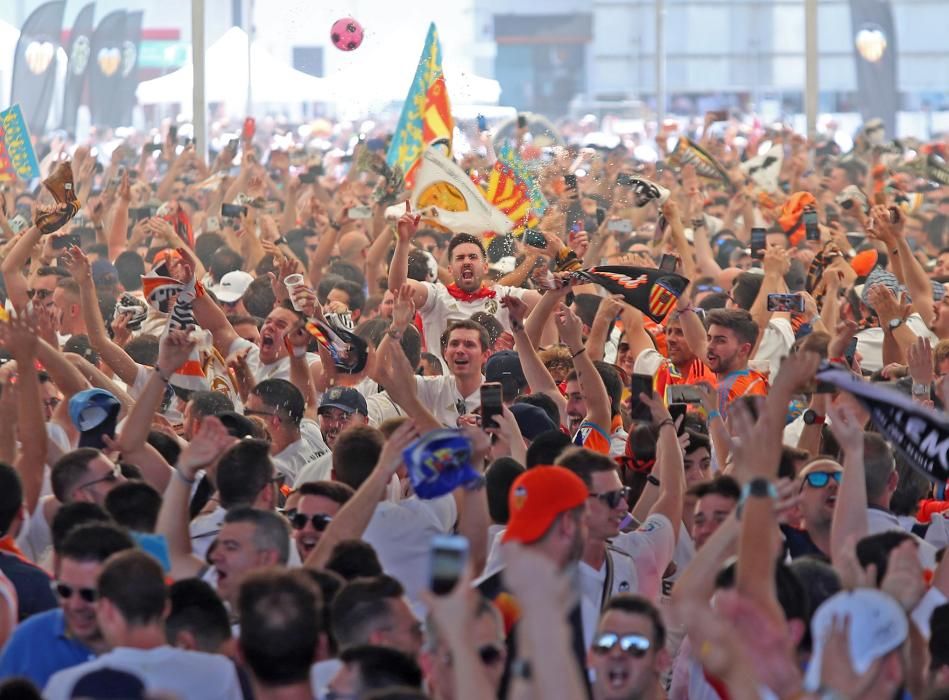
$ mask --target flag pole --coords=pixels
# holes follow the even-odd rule
[[[207,155],[207,118],[205,84],[206,53],[205,48],[205,0],[192,0],[191,5],[192,62],[193,72],[193,126],[195,150],[204,159]]]

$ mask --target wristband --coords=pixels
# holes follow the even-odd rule
[[[404,331],[390,328],[385,333],[394,340],[399,341],[402,339]]]
[[[716,418],[721,418],[721,413],[717,410],[713,410],[709,412],[708,411],[707,420],[708,421],[710,421]]]
[[[646,474],[646,481],[651,484],[657,487],[661,486],[658,478],[651,474]]]
[[[658,423],[657,428],[660,431],[665,425],[669,425],[675,428],[675,424],[672,418],[666,418]]]
[[[580,348],[577,352],[571,355],[571,359],[574,359],[584,352],[585,352],[586,348],[585,346]]]
[[[155,371],[159,377],[166,385],[170,383],[170,377],[166,377],[162,372],[161,368],[155,365]]]
[[[175,476],[183,482],[188,485],[193,485],[196,483],[196,479],[190,479],[183,474],[177,467],[174,471]]]

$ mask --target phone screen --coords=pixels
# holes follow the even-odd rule
[[[437,535],[432,540],[430,550],[430,589],[437,595],[445,595],[451,592],[455,587],[464,570],[468,557],[469,546],[468,541],[465,537],[452,535]]]
[[[758,258],[763,257],[763,253],[766,245],[766,229],[762,228],[752,228],[751,233],[751,249],[752,257]]]
[[[480,392],[482,426],[485,428],[497,428],[499,426],[496,420],[496,416],[502,414],[502,388],[500,383],[494,382],[482,384]]]
[[[574,174],[564,174],[564,181],[565,185],[568,190],[577,190],[577,176]]]
[[[677,256],[670,254],[663,254],[658,267],[659,271],[670,272],[675,272],[678,262]]]

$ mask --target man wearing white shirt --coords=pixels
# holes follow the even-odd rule
[[[472,413],[480,406],[480,389],[484,381],[482,370],[490,351],[490,341],[487,331],[479,324],[470,320],[462,320],[454,323],[443,333],[439,342],[449,371],[447,375],[428,377],[414,376],[418,391],[418,399],[442,425],[455,426],[459,416]],[[401,411],[386,392],[368,398],[370,423],[377,424],[387,418],[400,415]],[[405,327],[394,314],[393,324],[377,350],[377,355],[385,352],[391,339],[399,340]]]
[[[61,671],[53,675],[45,687],[44,696],[48,700],[74,698],[73,689],[77,682],[91,672],[106,668],[128,673],[140,679],[149,693],[173,695],[184,700],[224,700],[242,696],[235,665],[224,656],[184,650],[169,646],[165,637],[164,620],[168,612],[168,594],[161,565],[149,555],[136,549],[114,555],[108,559],[98,579],[98,597],[96,613],[100,629],[111,650],[95,659]]]
[[[304,419],[305,401],[299,389],[285,379],[268,379],[256,385],[245,402],[244,416],[259,416],[265,420],[271,439],[271,454],[276,468],[284,477],[286,484],[293,485],[302,469],[319,459],[323,455],[329,453],[329,449],[314,421]]]
[[[330,480],[332,471],[332,451],[341,432],[354,425],[365,425],[368,419],[367,399],[356,389],[351,387],[333,386],[324,393],[317,410],[320,429],[324,440],[329,450],[314,461],[310,462],[299,471],[294,484],[295,489],[306,482]]]
[[[448,258],[454,282],[450,285],[407,280],[408,256],[418,224],[411,215],[405,215],[398,222],[396,247],[389,271],[389,288],[395,295],[404,283],[410,286],[414,303],[422,319],[427,350],[432,353],[438,347],[441,335],[451,321],[467,319],[477,312],[485,312],[496,317],[505,331],[512,331],[508,312],[500,303],[505,296],[512,296],[523,300],[530,310],[541,298],[537,291],[491,284],[485,280],[488,270],[486,251],[480,238],[467,233],[455,234],[448,246]],[[445,356],[444,361],[450,366],[450,360]]]

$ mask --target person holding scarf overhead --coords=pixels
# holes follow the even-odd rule
[[[479,237],[466,233],[457,233],[448,244],[448,258],[454,282],[447,286],[439,282],[427,283],[407,279],[409,253],[418,224],[418,217],[408,212],[398,220],[396,249],[389,270],[389,289],[396,295],[406,282],[411,287],[414,302],[421,318],[426,349],[438,354],[431,349],[440,347],[440,337],[451,321],[468,319],[477,312],[485,312],[496,317],[506,332],[512,331],[509,313],[500,303],[503,297],[512,296],[523,300],[531,310],[540,298],[538,291],[494,284],[486,278],[488,271],[486,250]]]

